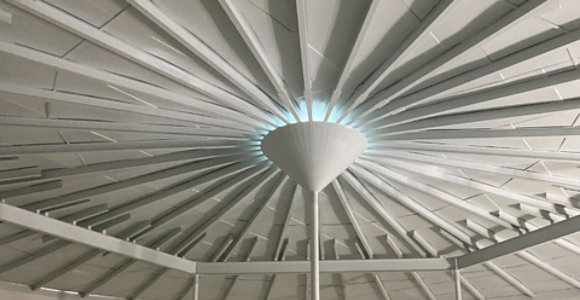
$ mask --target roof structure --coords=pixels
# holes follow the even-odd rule
[[[130,299],[191,299],[195,289],[200,299],[308,299],[313,288],[310,283],[310,194],[268,159],[261,149],[262,139],[275,129],[310,122],[338,123],[364,134],[367,146],[362,155],[319,193],[320,299],[455,299],[454,287],[461,287],[463,299],[580,299],[580,120],[580,0],[566,0],[0,0],[0,200],[0,281],[25,285],[34,290],[43,288]]]

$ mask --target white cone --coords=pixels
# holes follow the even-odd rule
[[[262,150],[270,160],[279,167],[289,176],[298,182],[302,187],[315,192],[320,191],[338,176],[362,154],[366,147],[366,139],[363,134],[354,129],[337,123],[315,122],[306,122],[293,124],[278,128],[266,135],[261,144]]]

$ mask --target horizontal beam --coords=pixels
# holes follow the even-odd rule
[[[384,259],[362,260],[336,260],[320,261],[320,272],[327,273],[360,272],[390,272],[413,271],[431,271],[452,270],[452,261],[444,258],[408,258],[406,259]],[[306,273],[310,272],[310,261],[266,261],[260,262],[254,261],[252,262],[229,262],[215,263],[197,262],[197,268],[198,274],[259,274],[300,273]]]
[[[4,203],[0,203],[0,220],[38,232],[44,233],[61,239],[83,244],[89,246],[156,265],[188,273],[194,273],[196,269],[196,262],[180,258],[136,244],[128,242],[109,236],[38,214],[27,211]]]
[[[536,230],[518,237],[504,241],[486,248],[457,257],[457,263],[460,268],[464,268],[483,262],[528,248],[537,245],[580,231],[580,216],[576,216],[569,219]]]

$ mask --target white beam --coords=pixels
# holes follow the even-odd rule
[[[262,44],[249,24],[243,15],[235,6],[231,0],[218,0],[226,13],[247,45],[268,78],[275,88],[279,96],[285,103],[296,121],[300,120],[293,102],[293,98],[284,80],[269,60],[265,50],[262,46]]]
[[[386,89],[375,95],[374,98],[383,99],[378,102],[381,105],[385,103],[381,108],[385,116],[395,113],[394,109],[399,109],[409,104],[414,99],[410,98],[405,101],[400,101],[406,97],[398,98],[408,92],[430,74],[455,58],[482,44],[510,28],[527,17],[537,12],[547,0],[532,0],[525,3],[521,6],[507,14],[486,28],[476,33],[466,40],[450,48],[427,63],[419,66],[401,80],[393,84]],[[483,76],[483,73],[489,73],[492,71],[480,72],[490,68],[488,64],[481,69],[476,69],[481,74],[475,74],[471,75]],[[379,107],[378,104],[373,107]],[[396,102],[391,100],[397,99]],[[372,110],[365,110],[369,112]]]
[[[310,260],[311,260],[310,272],[311,282],[311,300],[320,300],[320,268],[319,263],[320,255],[319,246],[320,242],[319,229],[319,205],[318,192],[310,192],[311,209],[310,230],[310,243],[311,251],[310,249],[311,256]]]
[[[119,142],[115,143],[111,142],[106,142],[70,144],[57,144],[35,145],[13,146],[4,146],[0,147],[0,155],[10,155],[14,154],[23,155],[29,155],[55,153],[85,152],[102,151],[114,151],[135,150],[158,149],[186,148],[207,149],[230,148],[241,146],[249,143],[233,140],[183,139],[178,139],[176,140],[164,140],[161,143],[159,140],[149,141],[135,141]]]
[[[399,62],[411,51],[422,36],[429,33],[434,23],[444,14],[454,8],[459,1],[447,0],[443,0],[438,2],[416,28],[409,34],[405,38],[391,55],[384,61],[368,76],[352,96],[352,103],[343,113],[339,120],[344,119],[348,113],[362,103],[361,107],[357,110],[356,117],[350,121],[356,120],[360,116],[373,109],[380,103],[382,99],[378,99],[374,97],[369,100],[364,102],[379,85],[383,83],[388,76],[395,68],[399,67]],[[389,82],[396,82],[397,78],[391,78]]]
[[[342,69],[326,109],[324,121],[328,121],[329,118],[336,103],[344,92],[343,89],[351,71],[353,65],[366,35],[368,31],[373,17],[377,11],[378,6],[382,2],[379,0],[372,0],[366,12],[365,18],[359,29],[355,40],[350,50],[349,55]]]
[[[510,223],[490,214],[488,211],[469,203],[458,197],[429,185],[405,176],[382,166],[375,164],[370,164],[362,159],[358,163],[380,174],[423,193],[430,195],[436,198],[474,214],[489,221],[507,228],[511,227]]]
[[[515,116],[519,117],[543,115],[553,113],[572,111],[577,111],[580,106],[580,98],[572,98],[572,99],[552,101],[548,101],[537,103],[497,107],[498,108],[485,109],[449,114],[425,118],[408,123],[401,124],[385,128],[385,123],[380,121],[370,124],[374,127],[366,129],[366,132],[370,132],[374,135],[398,133],[417,130],[421,130],[433,128],[440,128],[448,126],[452,126],[511,118]]]
[[[11,180],[22,179],[36,179],[34,178],[40,179],[42,170],[37,166],[32,166],[28,167],[24,167],[12,169],[0,170],[0,182]]]
[[[17,117],[2,116],[0,119],[0,125],[8,127],[23,127],[64,129],[69,130],[85,130],[131,132],[157,134],[170,134],[192,136],[209,138],[232,139],[238,139],[251,138],[246,134],[232,129],[212,128],[202,128],[179,126],[132,123],[100,121],[76,120]]]
[[[381,138],[385,141],[390,141],[394,140],[398,141],[415,140],[431,140],[470,139],[505,138],[549,137],[558,137],[575,136],[580,135],[580,128],[576,127],[561,127],[553,126],[551,127],[530,127],[510,129],[436,129],[417,132],[388,135],[382,135]],[[367,136],[371,138],[375,138],[379,136],[369,133]]]
[[[222,57],[208,46],[208,45],[189,31],[166,15],[159,7],[149,0],[128,0],[129,3],[187,48],[203,60],[245,93],[269,109],[279,117],[283,117],[281,121],[287,120],[278,113],[279,108],[272,104],[272,99],[241,73]]]
[[[527,93],[531,91],[536,91],[556,85],[569,83],[580,79],[580,70],[567,70],[553,74],[547,74],[541,77],[522,80],[514,82],[509,82],[503,85],[493,86],[457,95],[450,96],[431,104],[424,105],[409,109],[382,119],[379,124],[390,126],[403,123],[407,123],[441,114],[445,112],[459,108],[466,108],[498,99],[515,95]],[[377,120],[383,118],[385,112],[381,109],[377,109],[365,117],[367,124]],[[354,121],[353,125],[357,127],[358,123]]]
[[[574,216],[580,212],[575,208],[563,207],[560,205],[553,204],[536,197],[518,193],[466,178],[447,173],[430,167],[423,167],[418,171],[415,165],[401,161],[389,161],[389,164],[398,168],[402,168],[418,174],[425,175],[444,181],[462,185],[468,187],[473,188],[482,192],[488,193],[511,199],[515,201],[528,204],[546,209],[553,212],[561,211],[569,215]]]
[[[261,110],[244,100],[198,77],[152,55],[147,52],[132,46],[113,36],[49,4],[40,1],[28,0],[8,0],[9,3],[16,6],[45,20],[115,53],[179,83],[209,96],[214,100],[243,111],[265,122],[275,126],[275,122],[270,117]],[[275,113],[279,111],[273,106],[269,99],[264,101],[263,97],[254,99]]]
[[[396,234],[400,237],[417,253],[421,256],[425,256],[424,250],[416,244],[413,240],[409,238],[407,230],[384,208],[380,203],[366,188],[356,177],[348,172],[343,172],[342,176],[359,194],[375,211],[389,226],[395,230]]]
[[[450,262],[446,259],[442,258],[422,258],[418,259],[408,258],[402,258],[400,259],[384,259],[362,260],[341,260],[337,261],[329,260],[320,261],[320,273],[326,273],[359,272],[395,272],[418,271],[436,271],[447,270],[452,267]],[[310,261],[279,261],[275,262],[267,261],[254,261],[252,262],[223,262],[219,263],[205,262],[197,262],[197,270],[199,274],[215,275],[222,274],[272,274],[295,273],[310,273]]]
[[[351,170],[357,175],[363,178],[374,186],[413,211],[418,213],[422,217],[428,221],[446,230],[464,242],[471,243],[471,237],[467,234],[456,227],[419,203],[415,200],[403,193],[385,181],[363,168],[353,165],[348,168]]]
[[[302,66],[302,72],[304,92],[304,96],[307,105],[308,121],[313,121],[312,108],[312,85],[311,70],[309,54],[309,44],[307,20],[307,14],[306,7],[307,3],[303,0],[296,0],[297,21],[301,60]]]
[[[66,103],[74,104],[119,111],[132,114],[139,114],[191,122],[197,124],[205,124],[213,126],[236,129],[255,133],[255,129],[251,126],[232,121],[225,119],[214,118],[198,114],[178,111],[145,105],[136,105],[108,99],[100,98],[67,92],[62,92],[43,89],[30,86],[23,86],[6,83],[0,83],[0,91],[3,92],[17,95],[30,96],[31,99],[42,101],[44,99]]]
[[[23,208],[30,210],[44,209],[68,203],[72,203],[87,198],[143,184],[183,174],[190,173],[202,164],[208,165],[209,161],[197,161],[194,162],[182,164],[172,167],[126,179],[86,189],[73,192],[63,195],[37,201],[24,205]],[[221,160],[227,160],[221,163],[227,163],[228,160],[235,162],[229,158],[221,158]],[[252,160],[256,163],[264,159],[255,158]],[[204,166],[207,168],[211,166]]]
[[[216,116],[230,120],[237,121],[258,128],[266,129],[262,123],[246,115],[216,104],[176,93],[169,90],[109,72],[90,67],[54,56],[37,50],[7,42],[0,41],[0,52],[12,55],[17,57],[76,74],[94,79],[114,85],[148,94],[170,102],[191,107],[211,116]]]
[[[495,258],[516,252],[523,249],[537,245],[580,231],[580,216],[576,216],[571,218],[530,232],[516,238],[501,241],[501,242],[495,245],[484,248],[475,252],[466,254],[457,258],[460,267],[464,268]],[[499,238],[498,236],[494,235],[495,240]]]
[[[416,151],[439,152],[450,153],[471,154],[489,156],[499,156],[539,159],[547,160],[576,162],[580,160],[580,154],[571,152],[564,152],[546,151],[519,149],[515,148],[492,147],[470,146],[435,143],[419,143],[403,142],[387,141],[383,143],[376,143],[372,145],[366,150],[365,154],[381,154],[386,150],[391,149],[411,151]]]
[[[83,244],[87,246],[96,248],[160,266],[188,273],[194,273],[196,270],[196,262],[180,258],[145,247],[86,229],[21,209],[4,203],[0,203],[0,220],[35,231],[40,232],[57,237],[57,238]]]
[[[379,156],[374,153],[364,158],[378,163],[390,161],[394,159],[403,159],[426,164],[472,170],[489,173],[506,175],[512,177],[516,177],[535,180],[550,182],[560,185],[568,186],[580,189],[580,179],[568,177],[546,174],[544,174],[517,169],[478,163],[465,160],[458,160],[429,155],[420,155],[396,151],[383,151]]]

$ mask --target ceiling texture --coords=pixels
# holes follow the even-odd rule
[[[52,218],[179,257],[199,262],[308,260],[309,213],[302,188],[268,160],[260,150],[260,139],[278,126],[307,120],[337,122],[356,128],[366,136],[368,144],[362,156],[320,193],[321,260],[424,258],[459,256],[575,217],[580,210],[580,0],[120,0],[0,0],[0,197],[7,204],[32,212],[42,220]],[[154,264],[31,230],[32,217],[17,225],[11,222],[0,223],[0,281],[88,294],[134,299],[191,299],[192,274]],[[463,269],[464,299],[573,299],[580,293],[580,237],[578,233]],[[454,299],[453,276],[448,272],[321,273],[321,299]],[[306,299],[308,292],[307,274],[201,275],[199,299]]]

